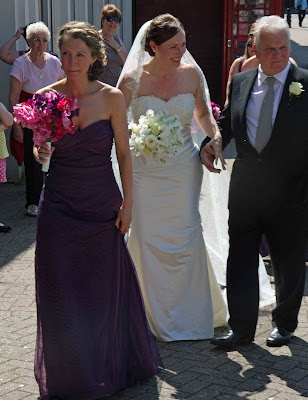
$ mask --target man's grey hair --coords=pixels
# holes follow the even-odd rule
[[[26,38],[28,39],[32,39],[36,34],[41,33],[45,33],[47,40],[49,41],[51,36],[50,32],[48,28],[45,24],[44,22],[40,21],[38,22],[29,24],[27,28],[26,29]]]
[[[261,18],[255,22],[253,36],[254,34],[254,41],[257,48],[258,46],[260,37],[260,33],[261,31],[274,34],[280,32],[285,31],[288,36],[289,41],[290,39],[290,34],[289,27],[286,21],[282,18],[276,15],[272,15],[270,16],[265,16]]]

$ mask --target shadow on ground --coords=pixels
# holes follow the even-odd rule
[[[1,206],[0,213],[0,223],[11,226],[12,230],[8,233],[0,233],[0,269],[2,267],[13,259],[20,257],[22,253],[28,249],[35,243],[36,231],[36,218],[25,216],[24,212],[25,198],[25,185],[14,184],[10,183],[5,183],[0,185],[0,202]]]
[[[303,68],[308,69],[308,46],[302,46],[295,42],[296,41],[291,40],[291,57],[295,60],[299,67]]]

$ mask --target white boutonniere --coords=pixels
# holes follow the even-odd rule
[[[300,94],[304,91],[303,86],[300,82],[295,82],[293,80],[289,86],[289,100],[288,105],[289,105],[294,96],[300,96]]]

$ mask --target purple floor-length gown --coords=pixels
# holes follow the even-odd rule
[[[122,199],[113,174],[110,157],[113,135],[110,120],[100,120],[72,135],[68,134],[55,143],[55,149],[39,206],[36,255],[36,287],[38,322],[35,374],[43,399],[55,396],[70,400],[87,400],[106,396],[155,374],[161,362],[155,343],[148,326],[135,270],[123,237],[115,226],[115,221]]]

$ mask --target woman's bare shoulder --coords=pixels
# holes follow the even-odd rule
[[[43,95],[48,92],[51,91],[53,91],[57,93],[64,94],[65,90],[65,86],[64,85],[65,79],[58,81],[55,83],[45,87],[37,91],[36,93]]]
[[[116,103],[123,100],[123,96],[122,92],[119,89],[104,83],[98,82],[101,84],[99,90],[99,95],[101,99],[103,102],[112,103]]]
[[[259,59],[255,55],[249,58],[243,63],[242,67],[242,71],[245,71],[258,67],[259,63]]]
[[[181,75],[183,75],[183,80],[194,82],[195,84],[199,84],[200,80],[200,74],[197,70],[197,67],[193,65],[182,63],[181,63],[179,68],[178,70]]]
[[[198,74],[196,66],[190,64],[182,63],[181,63],[179,68],[179,72],[192,76],[197,76]]]
[[[129,70],[124,73],[121,78],[120,82],[122,83],[122,82],[126,83],[129,82],[134,81],[137,73],[137,68],[136,68]]]

